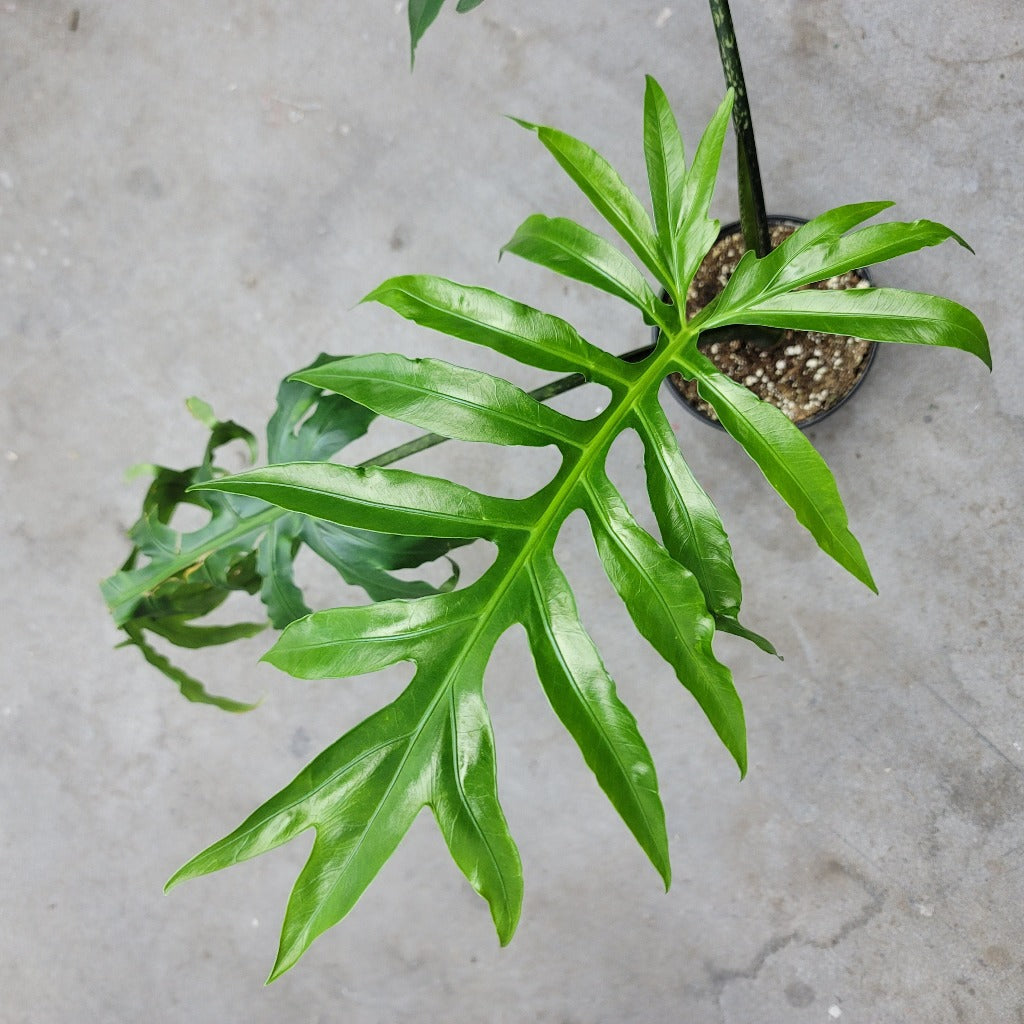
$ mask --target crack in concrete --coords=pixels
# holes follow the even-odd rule
[[[711,985],[712,994],[718,1008],[721,1024],[727,1024],[726,1013],[721,1001],[729,986],[739,981],[755,981],[770,958],[792,945],[821,950],[834,949],[855,932],[867,926],[884,908],[887,890],[873,882],[860,871],[833,858],[828,863],[828,869],[842,874],[857,884],[868,898],[858,913],[843,922],[832,934],[820,939],[804,937],[800,929],[768,939],[755,954],[748,966],[741,968],[721,968],[710,962],[704,962]]]

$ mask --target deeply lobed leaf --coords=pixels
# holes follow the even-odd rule
[[[705,133],[688,170],[674,117],[661,87],[649,79],[645,103],[645,145],[654,221],[607,161],[584,143],[552,129],[526,123],[674,301],[661,304],[642,271],[609,244],[572,222],[533,216],[520,228],[505,249],[628,301],[662,329],[655,351],[637,363],[621,361],[583,338],[567,322],[495,293],[424,275],[393,278],[367,296],[420,324],[542,369],[575,372],[609,387],[612,397],[604,411],[585,423],[544,409],[506,381],[432,360],[372,356],[326,364],[301,375],[309,385],[330,388],[373,409],[449,436],[508,445],[555,444],[563,459],[553,478],[524,501],[498,498],[442,479],[400,471],[297,461],[202,483],[203,487],[321,519],[326,528],[385,532],[410,537],[487,538],[499,548],[496,560],[478,581],[461,590],[311,614],[288,627],[266,659],[301,678],[343,678],[411,660],[417,673],[399,698],[342,737],[236,830],[189,862],[171,882],[243,861],[313,827],[317,838],[288,905],[275,975],[291,966],[312,940],[349,911],[423,808],[430,806],[456,863],[489,905],[501,942],[508,942],[518,918],[522,891],[521,864],[498,801],[492,731],[481,687],[486,664],[499,637],[516,622],[525,627],[542,687],[604,791],[667,884],[670,876],[664,815],[651,756],[581,620],[570,587],[553,554],[558,531],[573,511],[582,510],[591,524],[600,560],[636,626],[694,697],[743,773],[748,765],[744,712],[730,673],[712,651],[716,628],[745,637],[773,654],[772,644],[740,624],[741,587],[721,518],[684,461],[656,395],[670,370],[688,375],[821,547],[870,588],[875,585],[829,469],[804,436],[779,412],[721,374],[696,348],[700,331],[729,324],[814,324],[819,331],[863,324],[869,338],[951,345],[988,357],[987,340],[975,317],[947,300],[877,290],[854,294],[792,290],[861,264],[957,236],[930,221],[847,232],[886,204],[859,204],[822,214],[763,260],[745,257],[727,290],[689,324],[681,300],[717,229],[708,213],[732,98],[728,94]],[[606,457],[617,436],[634,428],[644,444],[648,490],[662,540],[642,529],[606,475]]]

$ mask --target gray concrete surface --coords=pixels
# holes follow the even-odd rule
[[[962,354],[887,347],[858,400],[812,433],[836,473],[882,592],[874,598],[819,554],[735,445],[670,409],[688,457],[723,512],[746,584],[747,619],[779,643],[784,665],[725,637],[719,645],[746,699],[753,763],[744,783],[658,657],[637,643],[595,560],[579,523],[561,543],[589,621],[657,759],[672,838],[675,884],[667,896],[545,705],[519,634],[501,643],[488,680],[505,808],[522,851],[527,887],[523,921],[511,948],[498,949],[485,907],[468,889],[424,817],[347,921],[322,938],[291,974],[264,990],[285,898],[309,845],[302,842],[164,897],[161,884],[183,860],[226,831],[406,677],[403,671],[343,683],[301,684],[256,663],[263,641],[188,661],[221,691],[266,702],[239,718],[185,703],[132,652],[120,652],[95,584],[121,561],[143,486],[121,478],[132,462],[192,465],[204,439],[182,405],[194,393],[250,426],[266,422],[278,379],[318,353],[387,349],[457,358],[533,384],[516,366],[419,331],[379,309],[352,306],[389,274],[426,270],[492,286],[571,317],[594,340],[623,351],[643,341],[628,313],[496,251],[523,217],[537,210],[593,219],[554,163],[505,113],[556,124],[593,142],[640,188],[642,73],[658,75],[678,108],[690,145],[723,91],[703,0],[531,3],[490,0],[470,16],[441,15],[410,77],[399,2],[80,2],[78,31],[69,31],[70,0],[0,3],[0,588],[0,1020],[5,1024],[138,1021],[794,1024],[1024,1021],[1024,748],[1021,550],[1024,485],[1024,348],[1020,326],[1024,19],[1017,1],[735,0],[771,207],[807,215],[846,201],[893,198],[897,215],[947,221],[976,245],[977,258],[948,245],[881,268],[884,283],[951,295],[978,311],[993,338],[995,375]],[[439,468],[497,492],[526,488],[529,468],[451,445]],[[638,452],[627,443],[615,451],[615,476],[637,503],[643,487]],[[407,434],[385,423],[360,450],[364,455]],[[726,176],[715,202],[719,216],[735,216],[735,189]],[[345,598],[312,572],[313,594],[324,604]]]

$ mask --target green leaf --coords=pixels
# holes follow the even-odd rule
[[[584,484],[591,499],[586,508],[607,575],[626,606],[639,632],[675,668],[678,679],[694,696],[745,776],[747,766],[746,735],[742,706],[728,669],[715,659],[711,645],[715,625],[695,578],[639,527],[606,477],[596,474]]]
[[[481,684],[497,640],[516,623],[525,627],[543,690],[609,799],[667,883],[669,870],[664,814],[649,753],[579,615],[571,589],[553,554],[562,525],[579,510],[591,524],[600,560],[635,625],[697,702],[743,773],[748,765],[744,713],[731,674],[712,651],[715,628],[746,637],[773,654],[772,645],[740,624],[741,588],[724,528],[714,507],[687,467],[657,399],[665,375],[677,370],[690,378],[824,550],[872,588],[873,583],[829,469],[788,418],[727,378],[696,349],[703,322],[738,322],[749,306],[764,316],[811,316],[819,299],[773,292],[811,273],[841,265],[866,251],[889,253],[892,239],[877,232],[839,242],[840,234],[879,207],[868,204],[824,214],[774,262],[749,263],[742,306],[719,300],[689,324],[678,301],[671,316],[652,306],[637,271],[576,225],[540,217],[528,220],[510,245],[529,258],[611,292],[663,318],[661,339],[651,354],[638,361],[619,360],[585,341],[567,322],[489,291],[430,277],[393,278],[369,295],[408,319],[538,368],[574,372],[607,385],[612,395],[605,409],[587,421],[541,413],[508,383],[445,365],[386,356],[346,361],[302,376],[422,426],[472,440],[527,445],[548,436],[561,455],[560,468],[525,500],[500,499],[439,478],[399,471],[299,461],[198,483],[203,489],[278,504],[345,545],[369,530],[409,537],[487,538],[498,552],[481,578],[462,590],[315,613],[288,626],[266,660],[301,678],[343,678],[411,660],[417,670],[401,697],[349,731],[240,827],[185,866],[171,882],[224,867],[276,847],[309,827],[317,830],[312,853],[291,895],[274,977],[292,965],[314,938],[348,912],[425,805],[431,808],[455,862],[489,904],[501,942],[508,941],[519,915],[523,883],[517,854],[498,800],[493,736]],[[659,231],[606,161],[580,142],[551,129],[529,125],[667,290],[678,297],[714,239],[708,211],[732,96],[726,97],[685,172],[674,119],[660,88],[648,82],[645,138]],[[643,530],[607,477],[607,455],[620,434],[634,428],[644,444],[648,491],[664,544]],[[947,304],[930,307],[948,344],[964,317]],[[853,300],[865,316],[874,308],[859,297]],[[932,237],[933,229],[919,229],[916,242]]]
[[[730,89],[703,133],[694,156],[693,163],[686,176],[681,204],[681,218],[676,229],[674,263],[678,277],[676,284],[677,300],[680,306],[705,255],[716,241],[720,226],[718,221],[710,217],[709,212],[714,193],[723,145],[733,105],[734,93]]]
[[[408,9],[408,17],[410,33],[411,57],[411,63],[414,63],[416,48],[426,31],[435,20],[445,0],[409,0]],[[466,13],[473,10],[481,4],[484,0],[458,0],[456,7],[457,13]]]
[[[230,564],[249,550],[270,522],[281,514],[275,509],[265,508],[262,512],[243,516],[238,514],[230,504],[222,503],[213,508],[210,522],[200,529],[184,535],[168,534],[179,538],[177,544],[166,544],[159,547],[146,544],[146,549],[153,559],[146,565],[117,573],[101,583],[101,590],[117,626],[127,624],[140,602],[156,593],[165,583],[185,578],[192,578],[206,569],[211,559]],[[216,581],[217,585],[228,588],[228,572],[223,572]]]
[[[571,278],[586,283],[624,300],[643,312],[647,323],[667,326],[678,321],[678,312],[660,301],[640,272],[618,249],[601,237],[570,220],[559,218],[552,219],[538,214],[527,219],[500,252],[507,251]]]
[[[213,646],[218,646],[254,636],[266,629],[267,622],[251,623],[247,622],[225,625],[209,625],[201,626],[191,625],[187,616],[181,615],[139,620],[138,624],[182,648],[197,649]]]
[[[308,614],[311,610],[305,603],[301,591],[295,583],[293,572],[294,559],[299,546],[302,527],[302,517],[291,516],[279,519],[270,524],[257,549],[257,569],[262,579],[260,595],[274,629],[282,629],[291,622]]]
[[[644,445],[647,486],[663,543],[672,557],[694,575],[718,628],[747,638],[769,653],[777,654],[771,642],[739,625],[738,618],[741,602],[741,583],[733,563],[731,546],[717,510],[690,470],[680,451],[674,434],[657,399],[652,398],[637,407],[635,427]]]
[[[803,290],[773,297],[752,304],[743,309],[717,313],[714,322],[725,316],[729,322],[805,330],[862,338],[867,340],[941,346],[963,350],[978,357],[991,369],[991,355],[986,331],[975,314],[951,300],[936,296],[895,289],[877,288],[873,289],[827,290]]]
[[[589,379],[611,386],[620,381],[621,369],[617,359],[586,341],[565,321],[486,289],[465,286],[437,277],[421,275],[391,278],[368,295],[362,301],[376,301],[418,324],[466,341],[496,350],[528,365],[559,372],[581,372]]]
[[[373,601],[425,596],[454,587],[459,577],[459,567],[451,561],[451,576],[438,588],[420,579],[409,580],[394,576],[391,570],[419,566],[441,557],[467,540],[428,538],[411,538],[350,529],[307,517],[303,521],[302,540],[316,555],[335,568],[348,584],[361,587]]]
[[[459,636],[472,626],[476,611],[471,589],[459,592],[431,595],[415,601],[390,601],[364,606],[349,606],[315,612],[289,626],[262,660],[300,679],[346,678],[379,670],[405,660],[426,661],[437,636],[450,632]]]
[[[859,543],[848,528],[848,519],[833,476],[824,461],[797,427],[777,408],[760,400],[745,388],[721,372],[705,357],[696,354],[686,362],[691,375],[696,377],[700,394],[714,409],[723,426],[742,446],[762,471],[769,482],[794,512],[798,521],[809,530],[820,547],[873,591],[877,590]]]
[[[365,530],[426,537],[443,536],[453,537],[492,538],[502,533],[522,529],[516,501],[486,496],[451,482],[401,470],[350,467],[329,463],[299,463],[268,467],[202,484],[202,488],[252,496],[293,511]]]
[[[245,427],[233,421],[222,421],[217,418],[209,404],[195,396],[186,401],[187,410],[200,422],[210,430],[210,436],[204,457],[204,466],[208,467],[212,466],[214,453],[220,448],[234,440],[242,440],[247,447],[250,462],[256,459],[258,451],[255,435]]]
[[[671,289],[673,280],[671,273],[660,254],[658,239],[647,213],[640,202],[605,158],[583,142],[557,130],[516,119],[520,125],[536,133],[544,146],[597,209],[662,285]]]
[[[662,253],[675,254],[676,233],[683,219],[683,195],[686,176],[686,167],[683,141],[674,115],[663,90],[656,80],[647,75],[644,105],[644,149],[656,227]]]
[[[375,414],[358,402],[334,395],[323,395],[320,388],[302,382],[303,374],[316,372],[319,367],[345,361],[326,354],[321,354],[310,365],[282,382],[278,390],[276,411],[268,423],[267,432],[268,460],[272,463],[329,458],[366,433]]]
[[[409,0],[408,7],[408,19],[410,35],[410,62],[414,65],[416,47],[426,31],[436,18],[443,4],[443,0]]]
[[[123,627],[128,639],[120,646],[133,646],[139,650],[147,662],[175,684],[184,698],[190,702],[214,706],[224,711],[238,713],[249,711],[255,708],[258,704],[249,704],[209,693],[200,681],[174,665],[145,640],[142,630],[133,624]]]
[[[540,551],[533,558],[528,569],[529,590],[526,626],[540,681],[556,714],[573,737],[601,787],[669,887],[671,876],[667,835],[654,764],[633,717],[621,700],[594,644],[581,623],[569,584],[550,552]]]
[[[715,316],[722,315],[725,309],[741,309],[753,301],[762,301],[803,286],[953,239],[966,248],[970,248],[964,240],[949,228],[931,221],[897,222],[875,225],[844,235],[851,228],[893,205],[885,201],[847,205],[827,212],[801,226],[766,257],[759,260],[751,253],[745,253],[725,289],[715,303]]]
[[[272,980],[291,967],[311,942],[348,912],[398,844],[421,809],[430,805],[452,855],[474,888],[489,902],[501,942],[509,942],[518,921],[522,896],[522,874],[518,855],[497,800],[493,739],[481,689],[483,670],[495,638],[490,617],[479,618],[465,594],[439,595],[413,603],[393,602],[311,616],[287,629],[268,659],[305,678],[369,672],[398,660],[414,660],[419,668],[411,684],[395,702],[376,713],[323,752],[293,781],[230,834],[184,865],[167,886],[237,863],[274,848],[311,827],[317,831],[313,849],[289,902]],[[461,649],[456,659],[438,658],[437,635]],[[339,638],[339,633],[362,637],[357,645]]]
[[[398,355],[378,354],[341,360],[298,374],[298,378],[319,388],[338,392],[380,414],[385,414],[447,437],[503,445],[544,446],[568,439],[567,419],[508,382],[484,373],[432,359],[411,359]]]

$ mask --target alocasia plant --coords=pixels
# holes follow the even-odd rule
[[[542,688],[612,803],[668,885],[670,872],[664,816],[651,757],[578,615],[573,593],[553,554],[558,532],[573,510],[587,515],[601,562],[640,634],[660,653],[696,700],[740,768],[746,770],[745,717],[730,673],[711,649],[715,629],[736,633],[771,651],[771,645],[740,623],[741,590],[721,518],[685,463],[657,395],[670,371],[697,381],[700,392],[822,549],[873,590],[873,581],[829,470],[804,435],[783,414],[719,372],[697,347],[701,333],[736,323],[818,330],[882,341],[941,345],[964,350],[991,364],[986,333],[973,313],[945,298],[891,289],[808,291],[804,285],[951,238],[964,244],[951,230],[933,222],[889,223],[852,230],[889,204],[867,203],[833,209],[806,224],[762,260],[748,251],[722,294],[689,322],[684,313],[688,285],[718,232],[709,210],[732,100],[730,91],[707,128],[688,168],[674,115],[659,85],[649,78],[645,97],[644,144],[654,218],[601,155],[569,135],[524,121],[626,243],[650,278],[606,239],[573,222],[533,215],[504,249],[627,301],[661,332],[649,356],[629,363],[588,342],[569,323],[493,292],[429,276],[396,277],[366,296],[408,319],[546,371],[577,373],[608,388],[612,399],[600,415],[583,422],[547,407],[503,379],[438,361],[380,354],[325,361],[295,375],[295,381],[449,437],[513,446],[556,445],[562,457],[557,473],[526,499],[497,498],[437,477],[397,470],[316,461],[325,451],[226,478],[206,474],[192,486],[216,509],[216,500],[265,502],[329,529],[380,531],[401,538],[490,539],[499,554],[480,579],[462,589],[315,612],[289,624],[265,659],[300,678],[344,678],[411,660],[417,673],[399,698],[347,732],[240,826],[176,872],[169,885],[263,854],[312,827],[317,837],[289,900],[273,979],[291,967],[316,937],[348,913],[423,808],[430,807],[455,862],[488,903],[501,941],[509,942],[519,917],[523,885],[519,858],[498,800],[492,731],[481,682],[497,638],[516,622],[525,627]],[[614,439],[629,428],[643,440],[648,488],[661,539],[642,529],[604,470]],[[285,556],[298,528],[278,528]]]

